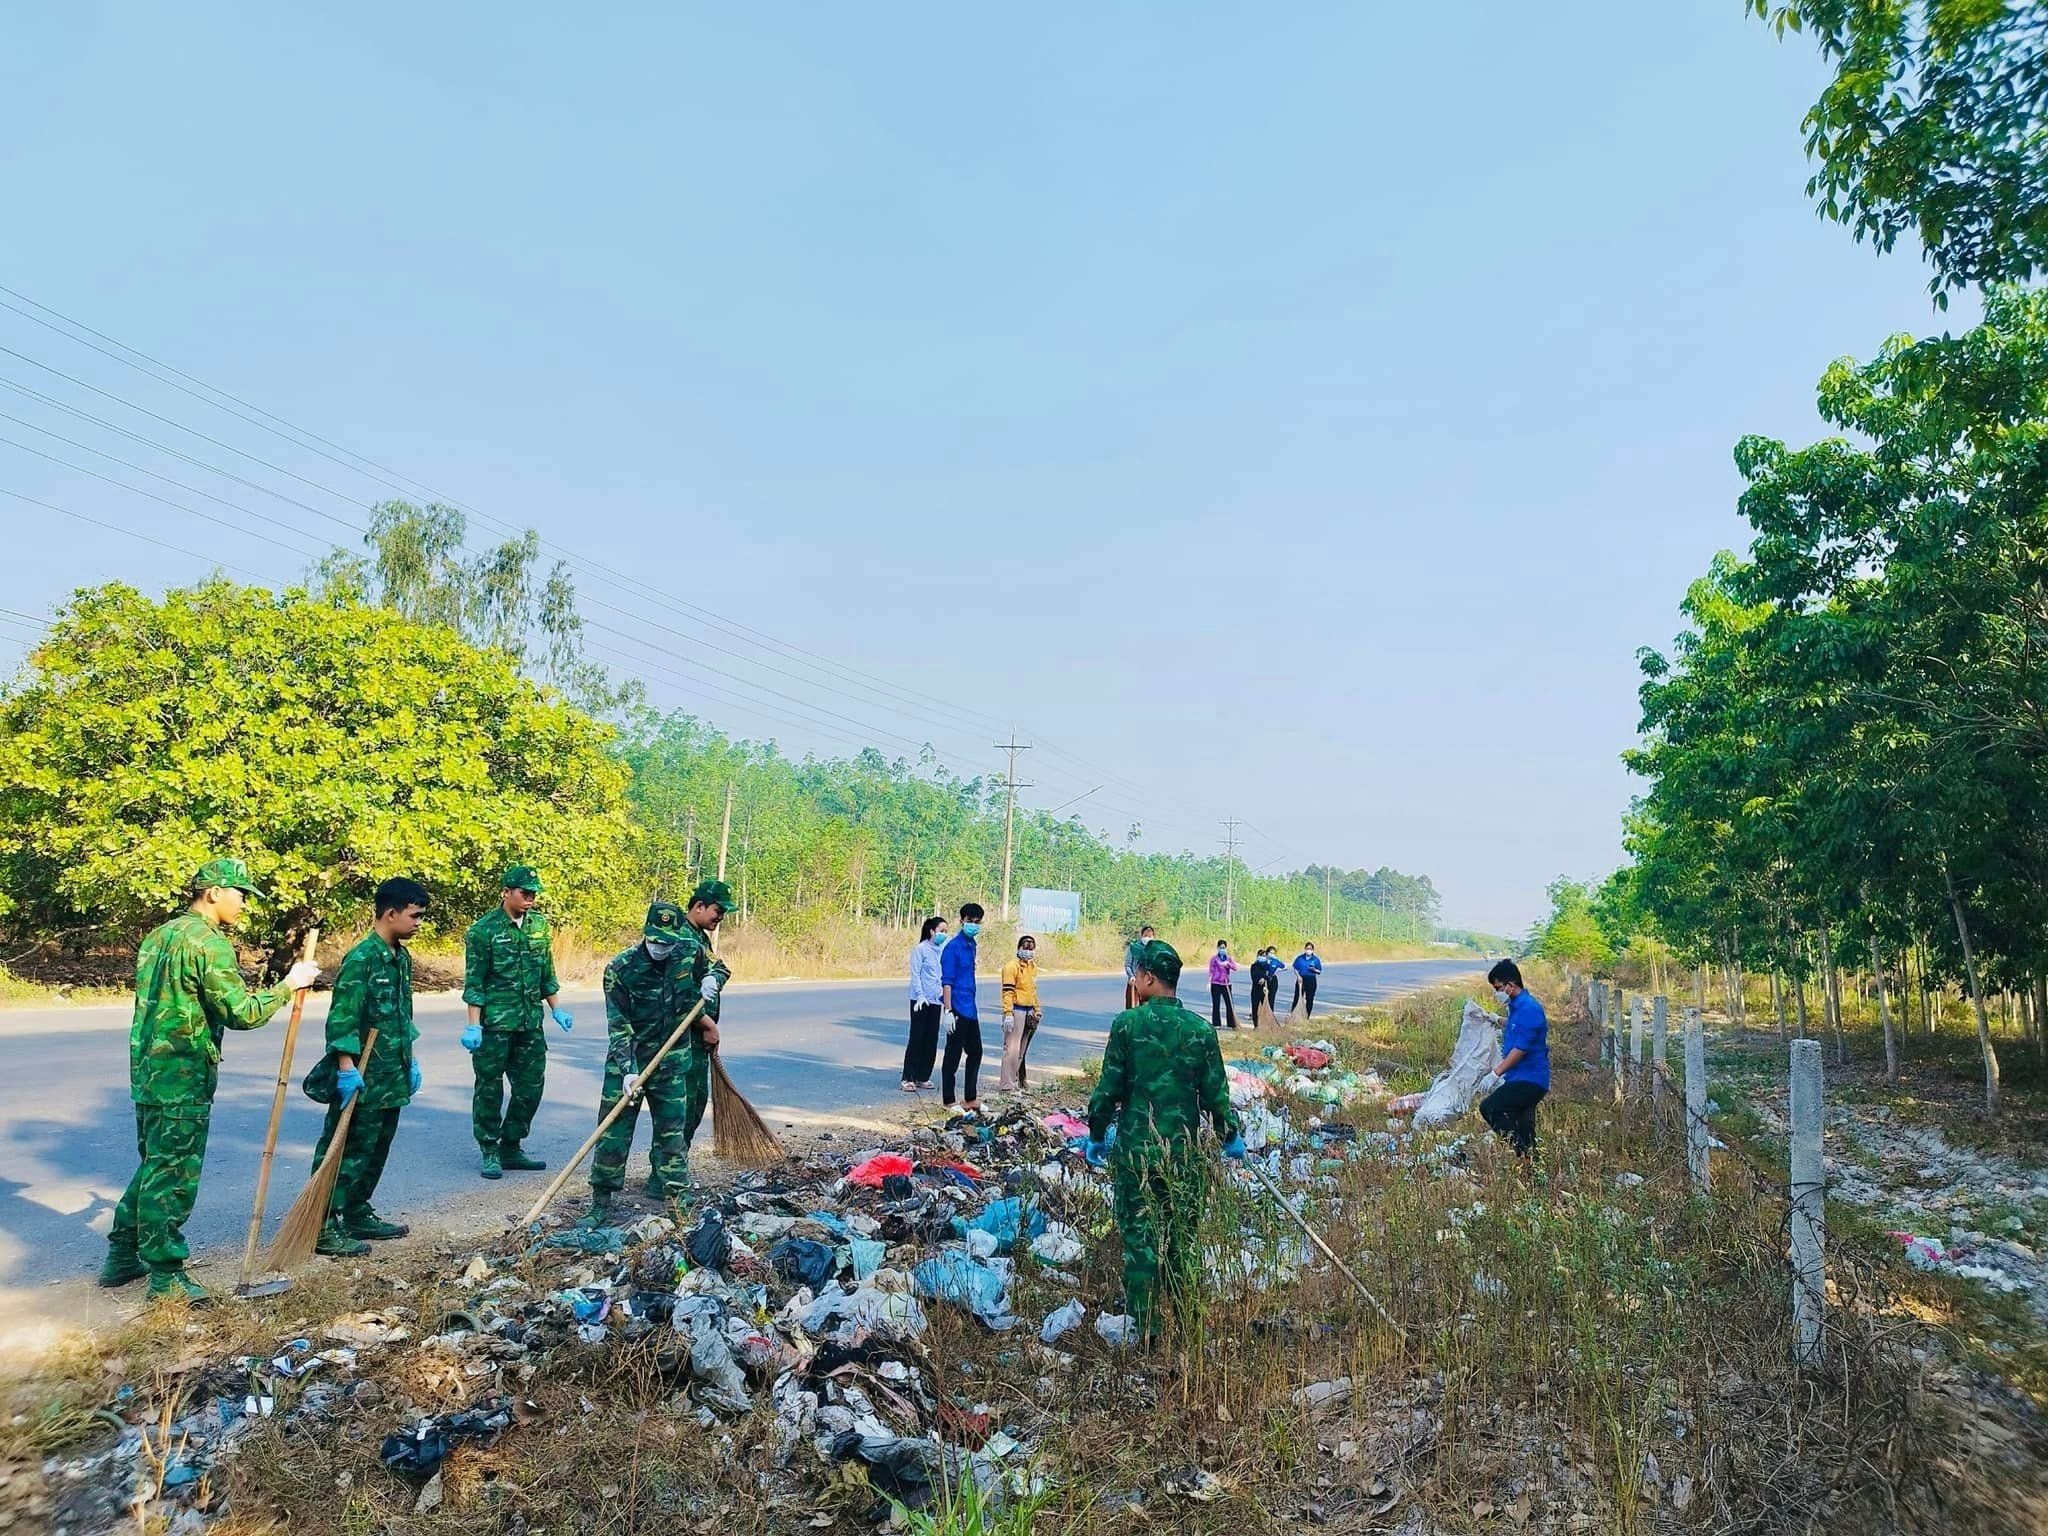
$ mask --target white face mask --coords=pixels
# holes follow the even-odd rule
[[[676,946],[675,941],[648,939],[644,941],[646,950],[652,959],[659,960],[667,958],[674,950]]]
[[[1499,988],[1494,988],[1494,995],[1499,1003],[1504,1005],[1509,1003],[1510,999],[1509,995],[1505,989]]]
[[[1035,961],[1035,948],[1021,947],[1016,950],[1016,955],[1019,961]]]

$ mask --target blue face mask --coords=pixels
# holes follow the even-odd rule
[[[936,930],[931,934],[930,941],[935,948],[941,948],[950,936],[945,930]]]
[[[963,923],[962,932],[964,936],[973,937],[980,931],[980,923],[968,921]]]

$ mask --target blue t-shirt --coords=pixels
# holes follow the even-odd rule
[[[1524,989],[1509,1002],[1501,1043],[1503,1058],[1514,1049],[1521,1048],[1526,1054],[1502,1075],[1503,1082],[1526,1082],[1547,1090],[1550,1085],[1550,1065],[1547,1042],[1547,1017],[1541,1004]]]
[[[1304,951],[1293,963],[1293,969],[1302,977],[1310,977],[1319,975],[1324,967],[1320,956],[1312,952]]]
[[[976,942],[974,937],[961,934],[950,940],[940,952],[940,970],[942,985],[952,988],[952,1011],[962,1018],[978,1018],[975,987]]]

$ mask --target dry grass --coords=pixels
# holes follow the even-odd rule
[[[1191,1315],[1170,1348],[1136,1359],[1110,1352],[1088,1328],[1061,1341],[1075,1359],[1064,1367],[1038,1346],[1031,1325],[1073,1293],[1021,1259],[1013,1299],[1028,1328],[993,1336],[957,1309],[935,1305],[921,1368],[934,1391],[1032,1436],[1050,1489],[1042,1508],[996,1520],[961,1504],[927,1528],[954,1533],[1339,1531],[2022,1531],[2041,1527],[2048,1444],[2029,1405],[1954,1361],[1941,1289],[1903,1266],[1847,1248],[1833,1255],[1835,1298],[1822,1368],[1798,1372],[1788,1359],[1782,1198],[1723,1160],[1711,1200],[1687,1190],[1682,1150],[1644,1109],[1611,1105],[1607,1079],[1566,1064],[1590,1054],[1590,1032],[1556,1011],[1558,1084],[1544,1111],[1542,1164],[1532,1174],[1482,1132],[1420,1164],[1368,1153],[1336,1165],[1311,1217],[1407,1330],[1398,1339],[1333,1272],[1282,1273],[1297,1238],[1260,1195],[1219,1182],[1204,1234],[1218,1255],[1256,1260]],[[530,1403],[526,1421],[489,1451],[463,1446],[448,1462],[440,1509],[424,1514],[376,1461],[380,1438],[413,1414],[466,1405],[495,1385],[433,1370],[402,1350],[326,1420],[297,1435],[272,1420],[227,1464],[225,1536],[265,1531],[762,1533],[861,1528],[876,1499],[859,1474],[819,1467],[805,1449],[787,1471],[773,1467],[765,1412],[706,1432],[689,1415],[674,1338],[659,1332],[637,1346],[559,1350],[532,1379],[502,1382]],[[464,1254],[418,1255],[402,1274],[325,1266],[287,1298],[213,1314],[162,1313],[63,1362],[20,1401],[91,1408],[116,1378],[143,1383],[144,1408],[176,1389],[178,1357],[256,1352],[341,1311],[402,1301],[428,1323],[470,1298],[450,1281]],[[1438,994],[1305,1030],[1337,1039],[1350,1066],[1378,1064],[1397,1089],[1422,1085],[1455,1038],[1456,997]],[[1115,1230],[1102,1200],[1062,1185],[1043,1198],[1089,1239],[1080,1287],[1092,1313],[1120,1291]],[[1348,1375],[1355,1388],[1317,1411],[1294,1402],[1297,1388]],[[1383,1123],[1360,1109],[1362,1134]],[[1232,1039],[1244,1051],[1275,1037]]]

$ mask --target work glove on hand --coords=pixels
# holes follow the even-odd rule
[[[1106,1161],[1110,1143],[1106,1141],[1100,1141],[1090,1138],[1084,1149],[1085,1160],[1092,1166],[1102,1166]]]
[[[622,1098],[627,1102],[631,1102],[638,1098],[641,1091],[641,1076],[638,1072],[624,1075],[622,1086]]]
[[[351,1067],[338,1070],[335,1087],[338,1103],[345,1104],[363,1088],[363,1076],[358,1068]]]
[[[567,1032],[573,1028],[573,1017],[568,1009],[558,1006],[553,1011],[553,1017],[554,1021],[562,1031]]]
[[[1247,1154],[1247,1148],[1241,1133],[1233,1135],[1222,1147],[1222,1157],[1232,1161],[1243,1161]]]
[[[318,979],[320,969],[316,962],[301,960],[294,963],[286,974],[285,983],[289,990],[298,991],[311,988]]]
[[[730,971],[722,961],[714,961],[707,973],[701,988],[701,996],[707,1011],[715,1008],[724,985],[730,976]]]
[[[482,1041],[482,1033],[481,1024],[473,1022],[467,1025],[460,1036],[460,1042],[464,1049],[473,1053],[480,1048]]]
[[[423,1080],[420,1066],[416,1060],[409,1064],[409,1080],[410,1092],[415,1095],[420,1092]]]

